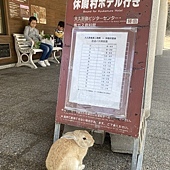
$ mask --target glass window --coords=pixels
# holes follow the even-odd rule
[[[4,9],[5,9],[4,2],[3,0],[0,0],[0,34],[6,34],[5,24],[5,20]]]

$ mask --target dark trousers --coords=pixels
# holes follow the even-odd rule
[[[44,50],[43,51],[43,52],[40,58],[41,61],[48,59],[49,56],[51,55],[53,48],[51,45],[43,43],[40,44],[40,49]]]

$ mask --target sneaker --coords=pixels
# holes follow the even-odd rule
[[[50,64],[48,60],[44,60],[44,61],[46,65],[46,66],[50,66]]]
[[[46,67],[46,66],[45,62],[40,60],[39,62],[38,60],[38,64],[42,66],[42,67]]]

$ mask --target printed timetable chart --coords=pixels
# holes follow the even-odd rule
[[[76,32],[74,52],[71,82],[70,87],[69,102],[74,103],[85,105],[89,105],[108,108],[116,109],[120,109],[121,96],[122,90],[123,76],[127,42],[128,32]]]
[[[116,55],[116,44],[108,44],[110,45],[104,44],[96,44],[88,45],[84,44],[82,48],[82,57],[80,63],[80,71],[79,75],[78,86],[79,90],[84,90],[82,89],[86,88],[86,90],[97,90],[101,93],[106,94],[111,92],[112,88],[113,79],[113,75],[110,74],[114,72],[115,59]],[[108,40],[103,40],[106,41]]]

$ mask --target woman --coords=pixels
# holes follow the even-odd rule
[[[25,37],[27,41],[32,41],[30,42],[34,41],[34,43],[40,42],[41,38],[39,34],[38,28],[37,30],[36,27],[37,21],[36,17],[32,16],[29,19],[29,25],[25,27],[24,34]],[[40,45],[40,49],[42,49],[43,50],[42,55],[40,58],[40,61],[38,63],[43,67],[50,66],[50,64],[48,60],[48,57],[51,55],[53,48],[51,45],[47,44],[41,42]]]

